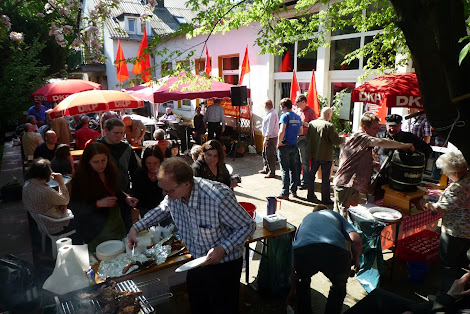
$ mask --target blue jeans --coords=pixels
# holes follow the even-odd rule
[[[315,178],[316,173],[321,165],[322,174],[321,193],[321,198],[322,202],[329,201],[331,200],[330,195],[330,176],[332,161],[319,161],[312,159],[312,166],[310,170],[310,177],[307,184],[308,191],[307,198],[315,198],[314,190]]]
[[[297,165],[299,158],[299,153],[297,145],[285,145],[279,147],[278,153],[278,157],[280,161],[281,169],[281,175],[283,186],[282,185],[281,195],[285,196],[289,196],[289,190],[295,195],[297,191],[298,182],[297,180],[298,176],[297,169]]]
[[[298,181],[298,185],[307,185],[310,177],[309,172],[310,174],[310,165],[309,161],[310,159],[308,156],[308,141],[305,136],[303,137],[301,136],[298,141],[298,146],[300,157],[299,162],[297,168],[298,173],[297,175]],[[302,169],[303,173],[302,179],[300,180],[301,173],[301,169]]]

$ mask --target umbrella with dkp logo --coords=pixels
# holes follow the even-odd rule
[[[393,74],[382,75],[359,86],[354,89],[351,96],[351,100],[354,102],[361,102],[370,103],[383,106],[384,105],[390,108],[395,107],[423,109],[422,101],[418,84],[418,81],[415,73],[391,73]]]
[[[102,112],[112,110],[122,110],[139,108],[144,106],[143,101],[128,94],[117,90],[92,90],[74,94],[68,97],[58,104],[49,114],[50,119],[52,119],[67,115],[73,115]]]
[[[49,102],[59,102],[63,100],[72,94],[84,91],[91,90],[101,90],[102,88],[101,84],[89,81],[78,79],[66,79],[47,84],[37,90],[31,94],[31,99],[34,101],[39,101],[46,100]]]

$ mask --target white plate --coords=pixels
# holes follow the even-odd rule
[[[175,270],[175,272],[181,272],[189,270],[197,267],[204,263],[206,260],[206,256],[202,256],[202,257],[192,260],[182,265]]]
[[[117,256],[121,253],[125,251],[125,248],[123,242],[119,240],[111,240],[103,242],[96,247],[96,253],[97,257],[101,260],[106,260],[111,259]]]
[[[382,221],[389,222],[393,222],[401,219],[402,218],[402,214],[398,211],[390,208],[382,207],[370,207],[369,211],[375,219]]]

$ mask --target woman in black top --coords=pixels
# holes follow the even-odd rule
[[[214,181],[223,183],[232,188],[236,186],[236,181],[231,179],[231,176],[224,162],[225,155],[221,143],[216,140],[211,140],[206,142],[202,146],[202,155],[192,164],[192,168],[194,172],[194,177],[200,177]]]
[[[138,208],[142,217],[149,211],[159,205],[163,198],[163,194],[161,189],[158,185],[157,174],[160,165],[164,158],[160,148],[157,145],[146,147],[142,156],[142,167],[140,167],[136,170],[132,186],[132,195],[138,199],[139,199]]]

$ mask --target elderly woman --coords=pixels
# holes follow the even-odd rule
[[[72,194],[70,206],[75,215],[77,231],[81,237],[88,245],[88,251],[94,252],[97,245],[108,240],[120,240],[126,236],[126,231],[125,222],[130,221],[130,211],[126,204],[134,208],[138,200],[127,195],[120,189],[119,171],[116,165],[112,162],[109,148],[105,144],[94,142],[86,146],[72,181]]]
[[[223,183],[232,188],[237,185],[236,180],[232,180],[228,170],[224,162],[225,155],[221,143],[216,140],[211,140],[206,142],[202,146],[202,153],[200,157],[192,164],[192,168],[194,172],[194,176],[203,178]]]
[[[157,145],[146,147],[142,156],[142,167],[138,168],[135,173],[132,188],[132,195],[138,199],[139,199],[138,208],[139,208],[141,217],[143,217],[147,212],[158,206],[163,199],[163,194],[161,189],[158,185],[157,173],[161,163],[163,161],[164,157],[160,149]]]
[[[436,166],[453,181],[445,190],[439,199],[437,203],[426,203],[425,207],[433,211],[442,213],[442,228],[440,242],[440,260],[444,268],[444,274],[443,291],[447,291],[453,281],[461,276],[464,272],[461,267],[468,268],[469,262],[466,254],[470,247],[470,177],[466,160],[460,151],[449,152],[440,156],[436,162]]]
[[[50,167],[50,161],[46,159],[40,158],[34,160],[26,176],[26,181],[23,187],[23,202],[27,211],[33,214],[40,214],[54,218],[63,218],[69,216],[69,212],[67,210],[67,206],[69,202],[69,193],[63,181],[61,173],[53,173]],[[70,220],[59,222],[54,222],[43,220],[49,234],[58,235],[74,229],[70,224]],[[58,183],[58,190],[56,190],[45,183],[51,178]]]

